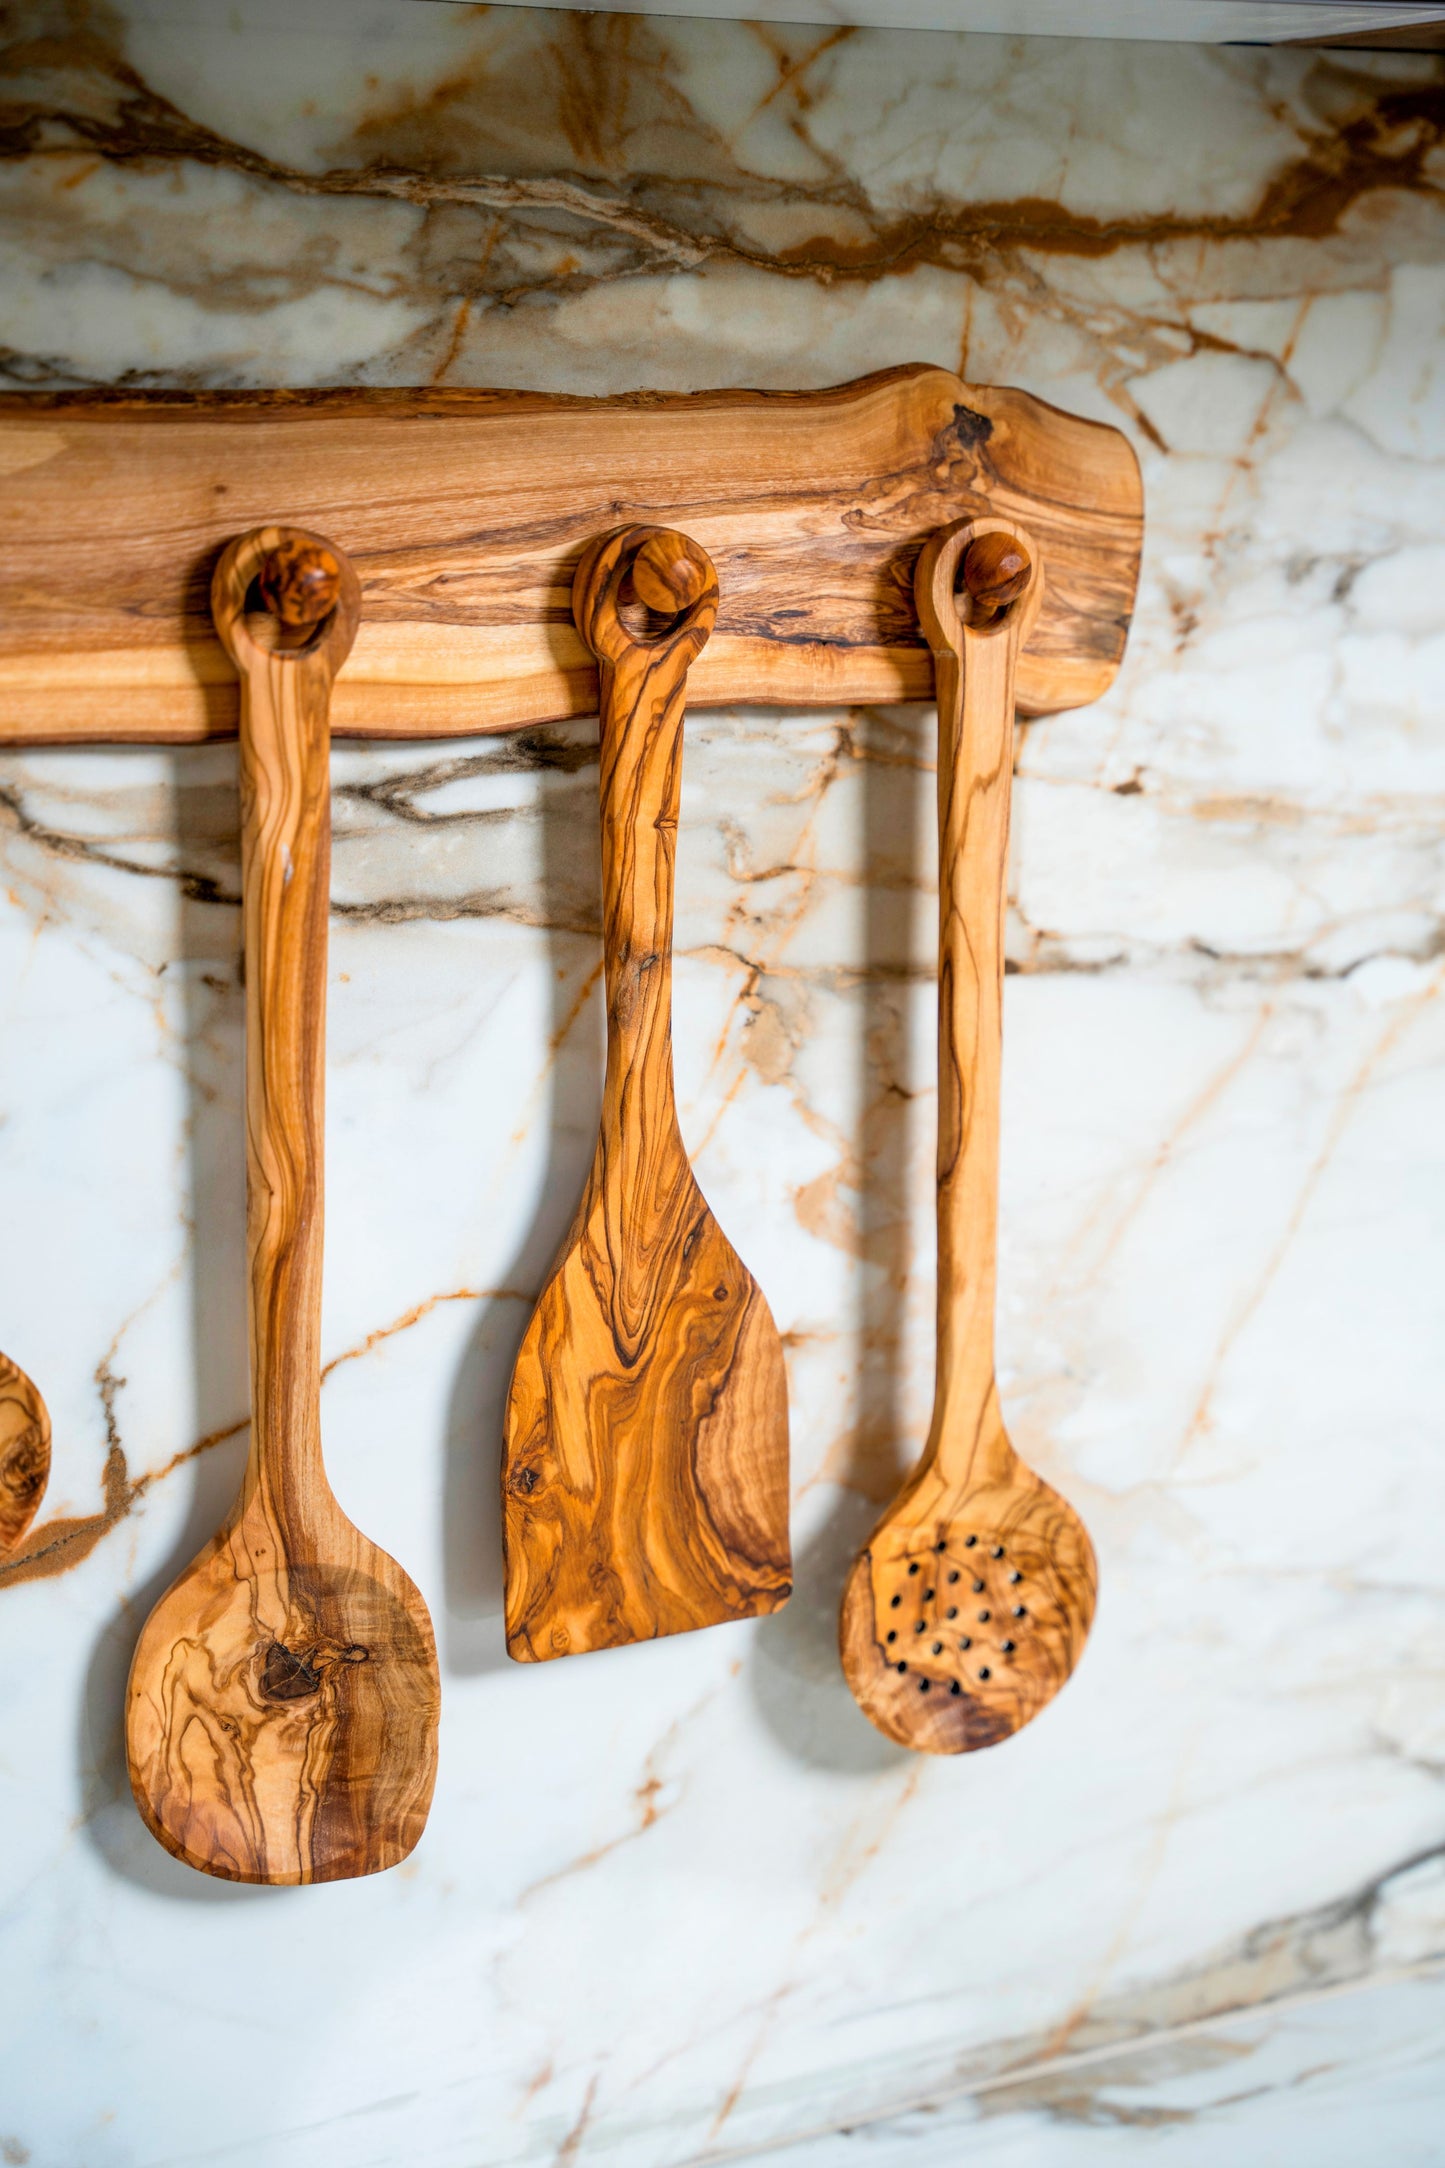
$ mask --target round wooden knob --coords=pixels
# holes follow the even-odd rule
[[[334,609],[340,592],[341,568],[333,553],[315,544],[292,541],[280,544],[265,557],[258,575],[258,588],[267,610],[286,628],[309,628],[321,622]]]
[[[971,543],[964,556],[961,569],[962,583],[972,601],[975,621],[986,621],[1020,598],[1028,589],[1033,573],[1032,561],[1019,542],[1007,534],[995,533],[980,537]]]
[[[708,570],[694,555],[686,537],[669,533],[652,536],[640,546],[631,568],[633,586],[639,600],[653,611],[675,617],[698,601],[708,585]]]

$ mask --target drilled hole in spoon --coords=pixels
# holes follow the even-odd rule
[[[907,1620],[909,1698],[924,1685],[971,1698],[1004,1735],[1036,1713],[1072,1670],[1087,1622],[1067,1607],[1070,1578],[1078,1570],[1068,1550],[1058,1552],[1060,1521],[1056,1506],[1037,1529],[1020,1519],[996,1534],[980,1526],[940,1538],[936,1530],[918,1529],[910,1546],[886,1562],[875,1554],[872,1575],[874,1602],[903,1613],[892,1633]],[[960,1632],[959,1583],[976,1591],[967,1632]],[[1017,1601],[1027,1580],[1033,1588],[1029,1604]],[[889,1669],[898,1670],[894,1648],[888,1649]]]

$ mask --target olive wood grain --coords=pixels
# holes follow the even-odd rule
[[[0,1352],[0,1557],[15,1546],[27,1531],[44,1496],[51,1466],[51,1425],[46,1405],[31,1379],[10,1359]]]
[[[365,620],[333,701],[332,734],[405,738],[475,734],[596,713],[597,671],[569,611],[574,569],[590,538],[625,520],[685,528],[714,559],[723,597],[715,632],[692,675],[693,702],[823,705],[930,698],[933,671],[912,604],[912,566],[927,534],[966,513],[1022,519],[1050,557],[1049,599],[1018,676],[1022,709],[1041,713],[1098,699],[1120,663],[1138,573],[1143,514],[1138,466],[1124,436],[1013,390],[969,385],[945,369],[912,365],[827,391],[578,399],[513,392],[337,390],[296,393],[13,394],[0,398],[0,742],[192,740],[236,731],[236,679],[209,617],[208,576],[223,542],[286,501],[343,542],[364,584]]]
[[[939,1753],[961,1752],[999,1742],[1035,1716],[1071,1675],[1093,1618],[1097,1574],[1089,1537],[1073,1509],[1019,1458],[1006,1433],[995,1377],[994,1344],[1004,922],[1016,664],[1044,603],[1042,553],[1029,535],[1008,521],[974,520],[955,524],[927,546],[919,562],[916,599],[937,672],[940,937],[937,1204],[937,1347],[934,1409],[923,1457],[851,1569],[839,1622],[842,1660],[852,1692],[876,1726],[902,1745]]]
[[[601,819],[607,1055],[599,1139],[582,1203],[517,1355],[506,1414],[502,1482],[508,1651],[519,1660],[540,1660],[659,1636],[776,1610],[790,1594],[787,1401],[781,1340],[762,1294],[709,1212],[685,1154],[674,1098],[671,1028],[674,865],[688,671],[707,641],[719,605],[716,573],[704,550],[678,534],[634,525],[601,540],[578,567],[576,621],[601,668]]]
[[[247,1241],[252,1420],[249,1456],[240,1495],[226,1524],[156,1605],[136,1648],[128,1686],[127,1737],[131,1783],[142,1815],[161,1844],[189,1865],[232,1881],[293,1884],[357,1876],[389,1867],[410,1853],[424,1826],[434,1783],[439,1690],[431,1621],[419,1593],[397,1563],[363,1536],[341,1512],[324,1474],[319,1411],[326,987],[330,844],[328,708],[332,681],[354,639],[360,595],[353,568],[321,537],[272,526],[233,541],[214,574],[215,624],[241,675],[242,878],[246,996]],[[254,582],[263,596],[290,597],[280,624],[247,606]]]

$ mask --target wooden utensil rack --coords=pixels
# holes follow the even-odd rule
[[[576,1381],[579,1304],[545,1288],[533,1329],[562,1362],[519,1360],[506,1436],[509,1647],[527,1658],[613,1645],[772,1609],[789,1594],[786,1395],[780,1344],[765,1302],[696,1191],[672,1112],[666,966],[683,701],[811,707],[931,698],[936,666],[922,627],[958,601],[955,561],[969,536],[1008,545],[964,566],[963,619],[998,618],[1003,637],[955,649],[933,623],[946,744],[986,711],[997,817],[964,867],[975,928],[1001,930],[1012,715],[1079,706],[1106,691],[1123,655],[1143,541],[1140,474],[1124,437],[1015,391],[975,387],[939,368],[911,366],[822,393],[724,393],[589,401],[510,392],[22,395],[0,398],[0,744],[194,743],[242,732],[253,1444],[236,1510],[153,1611],[131,1672],[128,1749],[136,1801],[161,1843],[203,1870],[239,1880],[306,1881],[370,1872],[406,1855],[424,1823],[434,1763],[437,1672],[426,1606],[397,1563],[344,1519],[324,1483],[317,1424],[328,737],[433,738],[517,729],[598,711],[601,657],[609,1049],[639,1087],[607,1102],[594,1177],[601,1256],[580,1277],[602,1303],[589,1343],[592,1380],[622,1378],[616,1421],[549,1397],[552,1373]],[[897,1651],[906,1577],[922,1575],[915,1637],[959,1618],[935,1587],[956,1538],[1043,1587],[1060,1563],[1019,1519],[1045,1493],[1002,1443],[981,1480],[971,1458],[921,1534],[874,1533],[883,1562],[845,1612],[844,1652],[855,1693],[890,1737],[950,1753],[1005,1735],[1067,1677],[1092,1608],[1091,1553],[1059,1656],[1054,1611],[999,1643],[1030,1689],[1005,1697],[968,1637],[912,1667]],[[994,1005],[987,1034],[948,1011],[941,1042],[973,1050],[944,1111],[981,1168],[964,1233],[991,1239],[1001,946],[970,936],[959,951]],[[595,1471],[642,1439],[634,1490],[658,1522],[598,1530]],[[234,1768],[193,1769],[176,1744],[205,1715],[238,1747]],[[970,1712],[941,1723],[899,1713],[899,1681]],[[644,1340],[663,1417],[631,1418]],[[184,1663],[204,1629],[209,1658],[191,1704]],[[992,1358],[976,1300],[964,1323],[972,1359]],[[647,1184],[608,1170],[644,1155]]]
[[[593,538],[628,521],[680,528],[709,552],[722,595],[716,630],[692,677],[692,704],[827,705],[931,698],[934,667],[912,603],[913,564],[931,532],[970,513],[1021,520],[1048,561],[1047,603],[1018,668],[1019,708],[1030,715],[1088,703],[1106,691],[1123,655],[1142,542],[1142,497],[1137,465],[1124,437],[1017,391],[969,385],[944,369],[914,365],[821,393],[726,392],[591,400],[506,391],[13,394],[0,398],[0,743],[192,742],[236,733],[238,685],[210,621],[209,580],[223,547],[240,532],[278,520],[329,534],[354,562],[362,583],[361,629],[334,693],[333,735],[390,738],[442,737],[506,730],[596,712],[596,669],[571,620],[571,579]]]

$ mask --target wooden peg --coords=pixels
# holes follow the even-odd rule
[[[1011,533],[990,532],[973,540],[962,558],[960,590],[960,615],[966,624],[981,625],[992,621],[1027,592],[1033,576],[1033,567],[1025,545]]]
[[[341,567],[334,553],[324,545],[293,533],[265,554],[256,579],[265,607],[286,627],[311,629],[334,610],[341,590]]]
[[[640,547],[631,565],[632,583],[639,599],[650,609],[665,616],[675,616],[693,607],[706,591],[711,571],[701,551],[685,536],[673,531],[661,531],[650,536]]]

